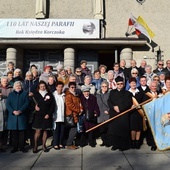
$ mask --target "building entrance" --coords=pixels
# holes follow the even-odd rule
[[[113,65],[115,62],[115,55],[114,51],[112,52],[107,52],[103,51],[105,52],[99,52],[98,56],[98,60],[99,66],[102,64],[107,66],[107,72],[109,70],[113,70]]]

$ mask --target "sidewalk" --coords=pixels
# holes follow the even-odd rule
[[[170,151],[161,152],[159,151],[150,151],[150,146],[149,148],[146,144],[142,145],[141,150],[130,150],[121,152],[117,150],[115,151],[111,151],[111,148],[108,148],[99,146],[100,140],[97,140],[98,145],[94,148],[92,148],[89,146],[75,150],[69,150],[65,149],[59,150],[54,150],[53,148],[47,153],[42,152],[44,151],[40,151],[36,154],[33,154],[31,149],[26,153],[18,152],[11,154],[9,149],[4,153],[0,153],[0,169],[5,170],[30,170],[28,169],[37,170],[154,170],[168,170],[170,165]],[[48,144],[51,142],[48,140]]]

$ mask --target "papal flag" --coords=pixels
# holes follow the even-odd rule
[[[147,24],[141,16],[139,16],[137,20],[134,24],[135,28],[136,29],[146,36],[146,37],[150,38],[149,39],[151,43],[151,40],[155,35],[152,30],[151,30]]]
[[[158,149],[161,150],[165,150],[170,149],[170,93],[168,93],[164,95],[164,96],[154,100],[144,105],[143,106],[144,109],[148,120],[150,125],[153,136]]]
[[[131,30],[132,30],[131,28],[129,32],[129,26],[131,26],[135,28],[135,31],[136,35],[140,36],[138,35],[142,34],[145,35],[149,40],[151,43],[151,39],[156,35],[154,33],[149,27],[142,17],[140,16],[137,18],[135,18],[131,13],[128,23],[128,27],[126,35],[131,35]]]
[[[137,20],[137,18],[135,18],[131,13],[128,24],[130,26],[134,25],[134,24]]]

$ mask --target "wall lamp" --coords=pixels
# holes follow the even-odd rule
[[[135,0],[142,5],[145,1],[146,0]]]

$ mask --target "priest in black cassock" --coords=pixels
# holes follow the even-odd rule
[[[108,132],[109,138],[109,142],[112,147],[111,150],[115,150],[119,149],[121,151],[126,150],[130,148],[130,130],[129,123],[130,125],[129,116],[130,113],[127,113],[117,118],[110,122]],[[111,118],[131,108],[132,106],[132,94],[124,89],[124,80],[122,77],[118,76],[115,80],[117,85],[117,89],[113,90],[110,91],[110,94],[108,100],[108,104],[110,109],[109,113]]]

